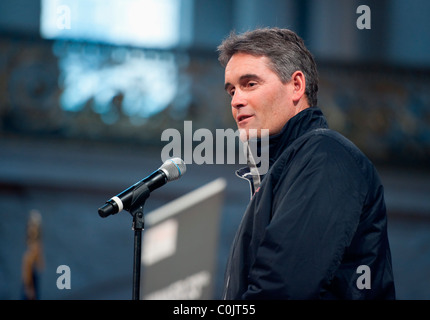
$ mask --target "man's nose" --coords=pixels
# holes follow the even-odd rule
[[[233,95],[231,101],[231,105],[232,107],[237,109],[242,107],[246,105],[247,103],[245,95],[242,91],[238,90],[236,90]]]

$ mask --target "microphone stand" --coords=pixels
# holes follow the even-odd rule
[[[127,211],[132,215],[133,219],[132,230],[134,230],[134,246],[133,269],[133,285],[132,300],[140,300],[140,283],[141,261],[142,232],[144,228],[144,220],[143,207],[146,201],[150,194],[150,191],[145,183],[140,186],[133,191],[132,199],[132,203],[130,207]]]

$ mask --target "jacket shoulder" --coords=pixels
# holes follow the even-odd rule
[[[340,133],[334,130],[326,128],[319,128],[306,133],[296,140],[283,151],[273,166],[275,174],[281,174],[280,170],[285,173],[286,169],[293,162],[300,167],[321,157],[325,157],[328,161],[332,161],[349,165],[351,170],[351,174],[357,174],[361,175],[368,181],[373,179],[376,171],[373,164],[367,156],[350,140]]]

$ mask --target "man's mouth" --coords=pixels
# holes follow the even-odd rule
[[[244,115],[240,115],[236,117],[237,122],[238,124],[254,116],[251,115],[243,114]]]

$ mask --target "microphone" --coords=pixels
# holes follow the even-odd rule
[[[99,215],[103,218],[120,212],[124,209],[129,210],[134,201],[133,200],[140,195],[141,191],[146,189],[150,192],[162,186],[168,182],[179,179],[186,171],[186,166],[183,160],[179,158],[171,158],[173,159],[166,160],[159,169],[155,171],[151,174],[110,199],[101,207],[98,210]]]

